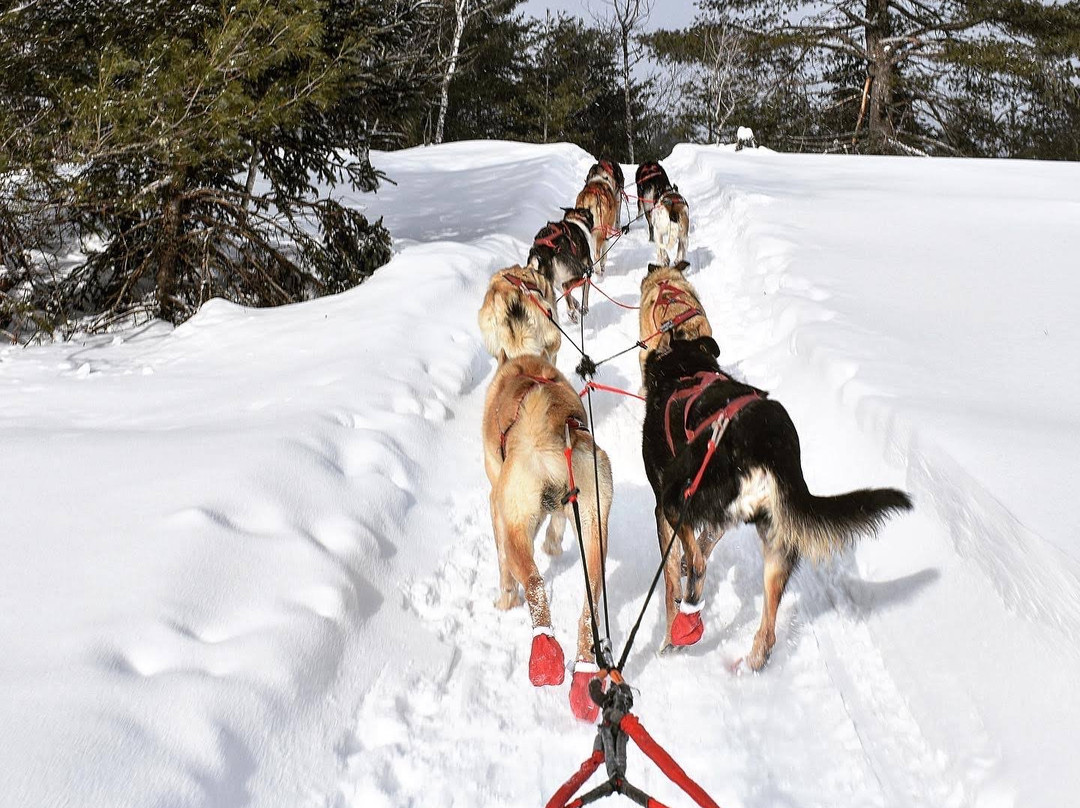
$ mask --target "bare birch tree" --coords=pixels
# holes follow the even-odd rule
[[[449,99],[449,90],[452,79],[457,70],[461,54],[461,43],[467,26],[474,18],[494,7],[499,0],[450,0],[453,6],[454,24],[446,66],[440,86],[439,107],[433,143],[438,144],[443,142]]]
[[[621,53],[621,70],[624,95],[624,121],[626,132],[629,162],[636,162],[634,151],[634,120],[632,108],[633,100],[633,83],[631,79],[631,71],[644,57],[644,53],[637,41],[637,37],[642,31],[649,18],[654,4],[654,0],[605,0],[604,4],[610,11],[610,16],[599,16],[594,12],[599,22],[606,22],[615,33]]]

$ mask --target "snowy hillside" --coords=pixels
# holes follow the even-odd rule
[[[479,142],[375,155],[372,160],[398,184],[352,201],[385,221],[396,239],[395,259],[363,286],[336,297],[276,310],[246,310],[216,300],[175,331],[163,326],[34,349],[0,347],[0,806],[425,808],[541,805],[590,753],[595,729],[572,719],[563,687],[533,689],[527,677],[530,626],[523,610],[495,611],[497,572],[479,438],[483,394],[494,365],[481,346],[474,319],[491,271],[524,258],[533,234],[579,191],[591,158],[576,147]],[[799,570],[780,609],[773,661],[760,675],[732,675],[728,667],[749,649],[761,607],[761,558],[752,528],[731,532],[713,554],[706,586],[705,639],[687,651],[658,659],[662,608],[653,603],[626,668],[642,723],[724,808],[912,806],[997,808],[1070,805],[1080,790],[1080,593],[1080,519],[1071,499],[1080,448],[1079,324],[1080,165],[799,156],[684,145],[663,162],[691,205],[691,278],[703,298],[726,365],[785,404],[800,431],[807,481],[819,493],[890,484],[910,490],[917,507],[833,566]],[[615,481],[609,573],[613,639],[621,647],[657,562],[652,496],[640,462],[640,403],[596,393],[594,434],[611,457]],[[550,587],[555,634],[569,648],[582,595],[580,568],[568,533],[560,559],[536,555]],[[652,251],[639,224],[611,250],[603,291],[632,306]],[[584,335],[594,358],[616,353],[637,340],[637,316],[594,296]],[[641,755],[631,754],[630,779],[673,807],[690,803]],[[636,390],[638,360],[634,351],[603,367],[597,381]],[[577,358],[565,343],[559,365],[570,376]]]

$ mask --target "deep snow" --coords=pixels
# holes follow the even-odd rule
[[[275,310],[246,310],[217,300],[175,331],[161,325],[44,348],[0,348],[0,515],[0,806],[523,806],[541,804],[589,753],[594,730],[571,719],[564,687],[536,690],[527,683],[529,627],[524,611],[495,611],[496,570],[479,444],[479,414],[493,362],[482,350],[474,319],[490,272],[524,258],[531,235],[574,198],[591,159],[576,147],[479,142],[374,155],[396,185],[352,201],[385,220],[396,240],[396,258],[363,286],[336,297]],[[663,162],[691,204],[691,271],[723,351],[721,361],[784,402],[801,432],[807,480],[824,494],[866,484],[906,486],[918,507],[837,563],[798,572],[781,607],[774,659],[761,675],[732,676],[727,666],[748,650],[760,611],[761,565],[752,529],[733,531],[715,551],[707,580],[706,638],[685,653],[655,658],[662,626],[654,603],[627,666],[641,720],[722,806],[1059,806],[1078,792],[1080,652],[1080,523],[1070,497],[1080,439],[1075,263],[1080,246],[1080,165],[1009,162],[818,157],[682,146]],[[640,404],[597,393],[595,432],[615,468],[609,582],[614,640],[621,647],[657,560],[650,493],[640,464]],[[569,649],[581,598],[581,572],[568,534],[563,557],[540,563],[551,589],[556,634]],[[652,251],[639,224],[612,249],[603,290],[630,305]],[[584,335],[593,357],[607,356],[636,341],[637,316],[595,297]],[[688,802],[637,754],[631,757],[631,778],[673,807]],[[606,365],[597,381],[637,389],[635,352]],[[569,375],[577,358],[565,344],[559,364]]]

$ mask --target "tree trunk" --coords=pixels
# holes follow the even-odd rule
[[[890,35],[889,14],[889,0],[867,0],[866,48],[868,60],[868,74],[870,81],[869,111],[867,119],[867,130],[870,152],[879,154],[888,150],[888,142],[894,137],[895,133],[890,116],[894,87],[893,69],[888,48],[882,41]]]
[[[470,0],[455,0],[455,27],[451,47],[450,59],[441,84],[439,113],[437,121],[434,143],[440,145],[443,141],[446,115],[448,104],[448,95],[450,83],[455,72],[466,21],[466,6]]]
[[[632,119],[629,53],[629,43],[630,29],[624,25],[622,31],[623,78],[624,82],[625,120],[629,162],[635,164],[633,123]]]
[[[178,309],[176,302],[176,291],[179,260],[179,245],[181,218],[181,188],[174,184],[169,186],[169,197],[165,200],[162,215],[162,235],[157,249],[158,257],[158,264],[156,276],[156,291],[159,318],[174,323]]]

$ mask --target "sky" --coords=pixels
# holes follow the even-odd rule
[[[691,0],[655,0],[648,25],[650,30],[662,28],[676,28],[688,26],[692,21],[696,10],[695,5]],[[590,5],[596,12],[602,12],[607,4],[602,0],[530,0],[526,0],[522,7],[526,13],[541,19],[548,9],[554,14],[561,11],[587,19],[591,16],[589,10]]]

